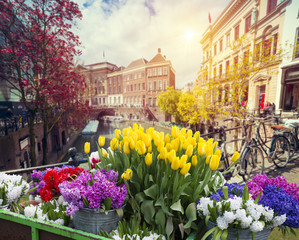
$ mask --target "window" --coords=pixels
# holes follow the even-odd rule
[[[149,77],[152,76],[152,70],[150,69],[148,69],[148,75]]]
[[[278,33],[274,34],[273,39],[273,55],[276,55],[277,51],[277,46],[278,38],[278,34],[276,34]]]
[[[264,50],[263,48],[264,52],[264,57],[269,57],[271,54],[271,47],[272,39],[270,38],[264,41]]]
[[[261,45],[261,43],[257,43],[259,44],[256,44],[255,49],[255,61],[259,61],[260,59]]]
[[[148,84],[148,89],[149,91],[153,89],[151,89],[152,86],[150,81]]]
[[[112,81],[110,77],[109,80],[109,84],[112,84]]]
[[[141,76],[141,72],[138,73],[138,77],[140,80]]]
[[[162,80],[159,80],[159,90],[162,90]]]
[[[216,67],[214,67],[213,76],[215,81],[216,78],[217,72],[217,71]]]
[[[118,86],[118,93],[121,93],[121,88],[122,87]]]
[[[113,90],[113,94],[116,94],[116,87],[114,85]]]
[[[154,68],[153,71],[153,76],[156,76],[157,74],[156,70],[158,69]]]
[[[162,75],[162,68],[158,68],[158,74],[159,76]]]
[[[102,92],[104,95],[105,91],[105,86],[103,86],[102,88]]]
[[[137,73],[134,74],[134,79],[137,79]]]
[[[228,75],[229,71],[229,66],[230,68],[229,64],[229,60],[227,61],[226,62],[226,75]]]
[[[296,36],[294,46],[294,58],[298,58],[299,56],[299,28],[297,28]]]
[[[245,50],[243,57],[244,55],[243,60],[244,64],[244,68],[246,68],[247,70],[249,63],[249,50],[247,50],[246,52]]]
[[[217,44],[215,44],[214,47],[214,56],[218,55],[217,54]]]
[[[113,83],[116,83],[116,77],[113,77]]]
[[[156,81],[154,81],[154,85],[153,90],[154,90],[158,89],[156,87]]]
[[[223,40],[222,38],[219,42],[219,51],[222,52],[223,48]]]
[[[249,32],[251,25],[251,15],[249,15],[245,20],[245,33]]]
[[[235,41],[239,39],[239,25],[235,27],[235,40],[234,38]]]
[[[167,79],[164,79],[164,84],[163,89],[166,90],[167,86]]]
[[[277,4],[277,0],[268,0],[267,12],[268,14],[275,10]]]
[[[223,76],[222,75],[222,64],[220,64],[219,67],[219,77]]]
[[[163,70],[163,75],[167,75],[167,67],[164,67]]]
[[[237,55],[235,58],[234,56],[234,69],[236,70],[238,67],[238,62],[239,60]]]
[[[229,32],[226,36],[226,47],[227,49],[230,45],[230,34]]]

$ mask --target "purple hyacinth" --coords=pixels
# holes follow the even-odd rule
[[[80,208],[86,207],[92,209],[97,208],[101,208],[104,200],[110,198],[112,201],[111,208],[113,209],[120,208],[124,203],[127,194],[127,190],[124,184],[117,186],[115,180],[117,180],[118,174],[113,170],[106,172],[102,170],[98,170],[93,173],[88,172],[84,172],[73,181],[71,182],[64,182],[59,185],[60,191],[65,200],[69,203],[69,207],[67,209],[67,214],[72,214]]]
[[[234,183],[230,184],[226,183],[223,185],[228,187],[228,197],[230,198],[234,198],[236,196],[242,196],[243,191],[245,184],[243,184],[239,185],[238,183]],[[214,194],[211,194],[211,199],[219,200],[224,199],[224,195],[222,191],[222,188],[216,191],[218,192]]]

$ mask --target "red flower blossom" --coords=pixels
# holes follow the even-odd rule
[[[53,198],[53,194],[51,190],[47,188],[45,188],[45,187],[41,189],[40,194],[42,201],[46,202],[51,200]]]

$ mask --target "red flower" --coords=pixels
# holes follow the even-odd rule
[[[49,201],[53,198],[53,194],[51,190],[47,188],[45,188],[45,187],[41,189],[40,193],[41,199],[45,202]]]

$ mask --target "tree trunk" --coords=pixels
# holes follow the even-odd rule
[[[42,112],[43,120],[43,139],[42,143],[43,151],[43,165],[49,164],[48,163],[47,155],[48,149],[48,137],[47,139],[48,135],[48,124],[46,115],[45,111]]]
[[[36,115],[35,111],[30,111],[29,124],[28,122],[29,131],[30,147],[30,151],[31,167],[36,166],[37,166],[37,161],[35,147],[36,143],[35,138],[34,128],[35,124],[34,125],[35,115]]]

